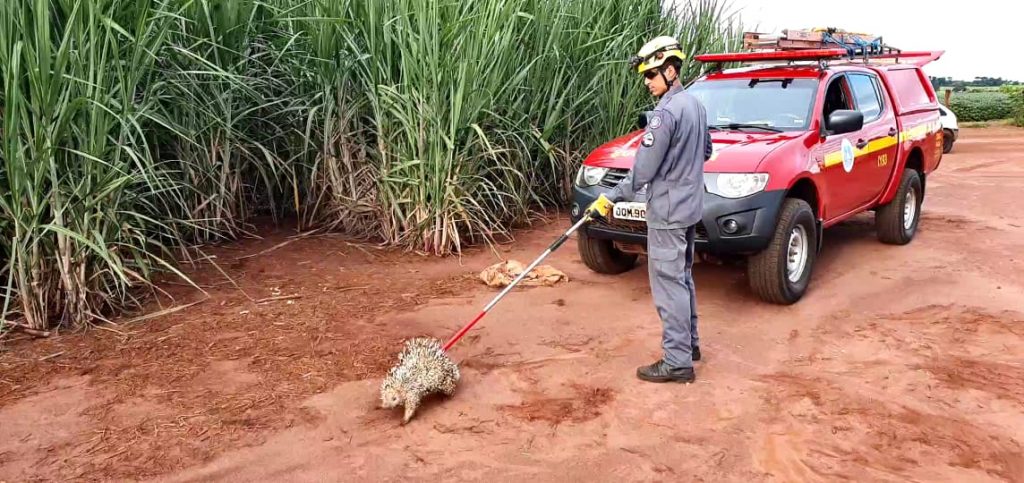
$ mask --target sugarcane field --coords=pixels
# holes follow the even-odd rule
[[[870,0],[839,10],[802,0],[3,0],[0,17],[0,483],[66,481],[711,481],[746,482],[889,481],[1024,482],[1024,219],[1013,211],[1024,202],[1024,66],[1014,56],[1016,17],[992,0],[968,9]]]

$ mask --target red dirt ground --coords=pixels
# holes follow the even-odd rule
[[[547,261],[571,279],[554,287],[516,290],[452,351],[464,375],[454,398],[429,400],[409,425],[400,425],[400,412],[377,409],[379,382],[404,338],[423,334],[445,339],[495,295],[475,275],[498,258],[487,248],[445,260],[391,252],[330,235],[292,240],[284,230],[209,251],[233,283],[207,262],[191,272],[210,296],[183,285],[163,284],[170,296],[149,311],[200,301],[197,305],[159,318],[33,341],[16,336],[0,345],[0,481],[103,480],[212,481],[277,481],[450,479],[779,481],[808,480],[1024,481],[1024,223],[1012,210],[1024,200],[1024,131],[1010,128],[968,129],[929,182],[921,230],[911,246],[886,246],[875,240],[870,213],[828,230],[809,294],[790,308],[764,304],[750,296],[742,268],[700,264],[696,270],[704,356],[695,385],[650,385],[634,379],[634,369],[659,355],[660,333],[643,266],[619,277],[595,275],[580,263],[571,242]],[[519,234],[515,244],[499,247],[499,255],[527,262],[566,227],[566,219],[558,217]],[[239,260],[290,240],[274,251]]]

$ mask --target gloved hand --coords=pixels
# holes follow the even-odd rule
[[[593,218],[603,219],[608,217],[611,212],[613,206],[613,202],[607,198],[603,193],[586,209],[585,214]]]

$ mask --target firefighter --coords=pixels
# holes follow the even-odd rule
[[[692,272],[696,223],[701,219],[704,188],[703,165],[711,156],[712,149],[705,108],[697,99],[686,92],[679,77],[685,55],[676,39],[662,35],[645,44],[631,62],[631,66],[644,76],[646,88],[660,100],[648,120],[632,170],[607,196],[601,195],[587,210],[593,216],[607,217],[615,201],[646,201],[646,211],[649,277],[654,303],[663,325],[662,343],[663,355],[657,362],[637,369],[637,378],[652,382],[694,382],[693,362],[700,359],[695,290]]]

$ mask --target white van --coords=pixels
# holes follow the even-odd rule
[[[950,109],[940,103],[941,119],[943,130],[943,153],[948,153],[952,150],[954,142],[957,140],[959,131],[957,117]]]

